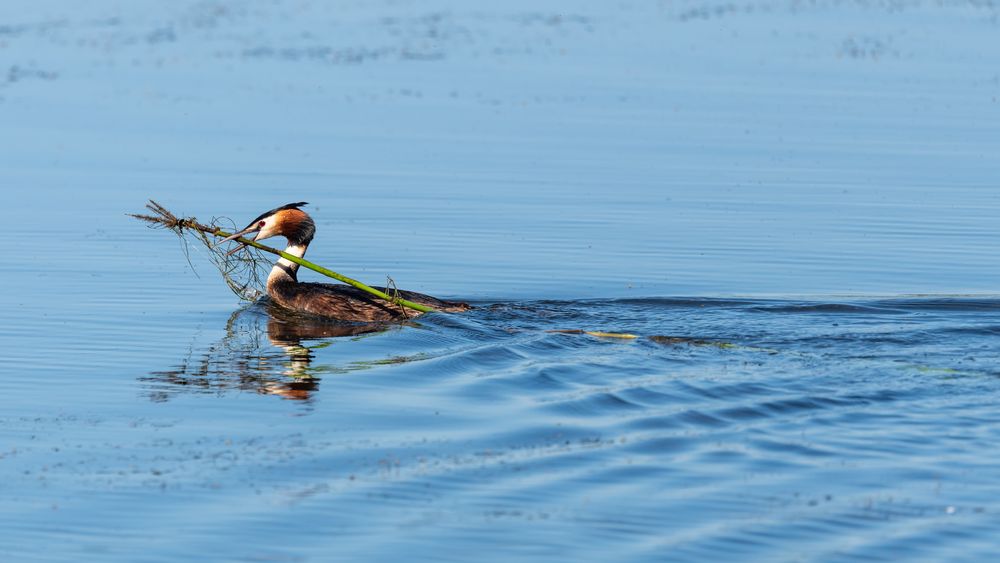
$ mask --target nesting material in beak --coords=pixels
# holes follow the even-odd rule
[[[243,230],[223,239],[217,243],[217,246],[227,242],[232,241],[249,234],[257,232],[260,230],[260,226],[256,224],[249,226]],[[243,248],[244,248],[245,244],[240,244],[228,252],[227,256],[231,255]]]

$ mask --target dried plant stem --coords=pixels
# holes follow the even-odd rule
[[[357,288],[389,302],[422,312],[435,312],[433,308],[403,299],[398,296],[392,296],[358,281],[298,257],[277,249],[243,237],[234,240],[235,241],[278,256],[309,269]],[[155,201],[150,200],[146,207],[155,215],[130,214],[131,216],[146,222],[166,227],[181,233],[185,229],[193,230],[223,239],[232,235],[216,226],[202,224],[193,218],[178,218]]]

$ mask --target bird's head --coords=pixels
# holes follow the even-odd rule
[[[289,204],[273,209],[262,214],[249,223],[246,228],[222,240],[219,244],[256,233],[252,240],[259,241],[276,236],[284,236],[290,244],[308,244],[312,239],[315,233],[315,225],[310,216],[299,208],[307,202],[298,202]]]

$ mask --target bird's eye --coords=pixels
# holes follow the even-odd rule
[[[265,225],[265,221],[260,221],[258,225],[259,227],[263,228]]]

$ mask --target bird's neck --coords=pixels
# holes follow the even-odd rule
[[[283,257],[281,257],[274,265],[268,277],[267,283],[269,287],[278,282],[297,282],[297,272],[299,265]],[[283,252],[301,258],[303,257],[308,247],[308,242],[290,242]]]

